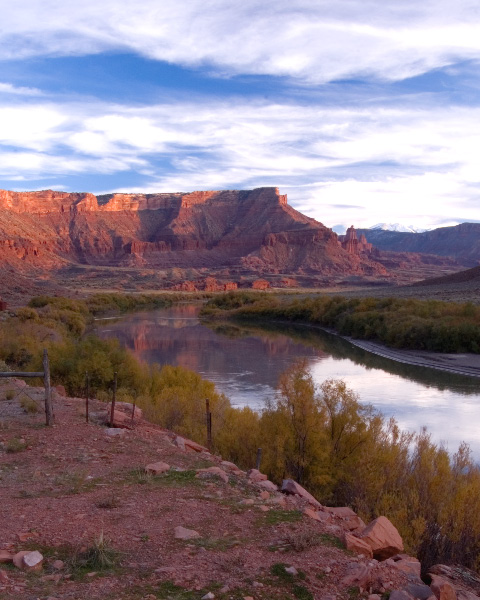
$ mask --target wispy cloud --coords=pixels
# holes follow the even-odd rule
[[[0,96],[4,94],[24,96],[40,96],[44,94],[41,90],[35,88],[16,86],[10,83],[4,83],[0,82]]]
[[[292,77],[305,82],[316,83],[357,76],[367,76],[394,80],[409,77],[462,60],[480,58],[479,7],[468,0],[423,0],[363,1],[297,0],[245,0],[241,3],[226,3],[222,0],[178,2],[174,0],[143,0],[138,4],[106,0],[100,3],[95,0],[67,3],[60,0],[18,0],[2,7],[2,33],[0,37],[0,57],[8,59],[42,55],[75,55],[92,54],[107,50],[131,51],[155,59],[188,66],[204,66],[221,75],[244,74],[265,74]]]
[[[0,110],[0,142],[3,146],[0,174],[17,178],[51,177],[55,186],[57,178],[70,173],[121,173],[132,169],[144,174],[144,183],[130,188],[137,191],[187,191],[196,189],[247,188],[264,185],[278,185],[289,194],[293,205],[329,225],[338,222],[339,206],[352,222],[366,226],[379,221],[415,222],[418,226],[429,226],[442,218],[469,220],[479,216],[478,197],[479,170],[477,147],[480,109],[428,109],[399,108],[370,111],[360,108],[307,107],[296,104],[273,104],[240,101],[234,102],[163,104],[140,108],[102,103],[87,106],[77,103],[36,103],[17,106],[5,105]]]

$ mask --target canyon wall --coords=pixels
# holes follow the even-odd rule
[[[28,264],[40,268],[52,268],[74,263],[113,266],[139,266],[164,269],[173,267],[215,269],[223,267],[233,272],[272,273],[292,274],[300,271],[321,274],[344,273],[367,273],[386,274],[385,268],[367,257],[352,256],[339,245],[337,235],[320,223],[298,212],[288,205],[286,195],[280,195],[278,188],[259,188],[254,190],[204,191],[190,193],[128,194],[117,193],[98,196],[88,193],[68,193],[49,190],[36,192],[16,192],[0,190],[0,261],[19,266]]]

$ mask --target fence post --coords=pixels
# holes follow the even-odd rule
[[[111,409],[110,422],[110,426],[113,427],[114,425],[114,415],[116,399],[117,383],[117,372],[114,372],[113,392]]]
[[[262,448],[258,448],[257,451],[256,463],[256,467],[254,467],[258,470],[260,470],[260,467],[262,455]]]
[[[207,446],[210,451],[211,451],[212,447],[212,416],[210,410],[209,399],[206,399],[206,413],[207,435]]]
[[[89,376],[87,371],[85,375],[86,379],[86,421],[88,424],[89,420]]]
[[[136,398],[135,397],[133,404],[131,419],[132,423],[133,423],[135,418],[136,402]]]
[[[48,354],[47,349],[44,349],[43,354],[44,383],[45,389],[45,403],[46,425],[48,426],[53,425],[54,421],[54,417],[52,403],[51,392],[50,371]]]

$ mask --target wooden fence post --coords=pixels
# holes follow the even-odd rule
[[[88,424],[89,420],[89,376],[87,371],[85,375],[86,379],[86,421]]]
[[[45,389],[45,403],[46,425],[48,426],[53,425],[54,421],[54,417],[52,403],[51,392],[50,371],[48,354],[47,349],[44,349],[43,354],[44,383]]]
[[[207,446],[210,451],[211,451],[212,447],[212,416],[210,410],[209,399],[206,399],[206,413],[207,435]]]
[[[114,425],[114,415],[116,399],[117,383],[117,372],[114,372],[113,392],[111,409],[110,422],[110,426],[113,427]]]

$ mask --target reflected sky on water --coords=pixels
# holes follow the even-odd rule
[[[387,417],[394,416],[402,428],[418,431],[422,426],[427,426],[436,442],[446,442],[450,451],[454,451],[463,440],[469,443],[476,457],[480,459],[480,431],[477,426],[480,416],[480,379],[466,377],[425,368],[406,365],[374,355],[352,345],[341,338],[313,328],[280,324],[264,326],[223,323],[204,325],[197,319],[198,305],[179,305],[169,309],[129,314],[118,320],[97,321],[97,333],[102,337],[116,337],[140,359],[149,363],[180,365],[198,372],[216,383],[217,389],[229,397],[234,406],[249,405],[261,411],[267,398],[273,398],[279,377],[295,360],[306,358],[315,381],[319,383],[329,378],[341,378],[359,394],[361,401],[371,403]]]

